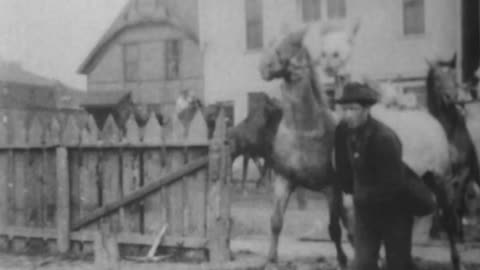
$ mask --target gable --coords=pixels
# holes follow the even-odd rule
[[[191,23],[184,23],[176,14],[175,9],[175,5],[167,5],[170,1],[162,0],[130,0],[120,14],[114,21],[110,27],[100,39],[79,68],[78,72],[82,74],[86,74],[90,72],[94,66],[98,63],[108,49],[110,44],[118,38],[123,33],[132,29],[151,26],[168,26],[178,30],[184,34],[186,38],[198,43],[198,31],[193,27]]]

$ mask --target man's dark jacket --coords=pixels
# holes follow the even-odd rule
[[[349,129],[344,122],[340,123],[335,132],[335,163],[338,181],[344,192],[353,193],[355,204],[359,206],[387,208],[392,209],[391,207],[404,209],[409,204],[408,210],[412,210],[416,215],[423,215],[434,210],[434,202],[430,192],[417,175],[402,162],[402,145],[396,134],[390,128],[369,116],[365,124],[354,130]]]

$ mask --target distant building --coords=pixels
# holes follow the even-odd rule
[[[193,94],[203,100],[204,94],[203,61],[203,55],[198,42],[198,12],[197,0],[184,0],[180,1],[170,0],[159,1],[151,0],[131,0],[125,7],[96,45],[79,68],[80,73],[87,75],[87,92],[112,91],[131,91],[133,102],[159,106],[167,114],[172,112],[176,98],[183,89],[190,89]]]
[[[335,18],[360,18],[362,23],[355,44],[355,49],[351,65],[352,72],[369,76],[381,80],[391,79],[396,81],[408,91],[412,91],[421,96],[424,89],[424,79],[427,68],[425,58],[433,55],[448,58],[457,51],[460,77],[465,80],[472,78],[478,64],[480,43],[479,1],[455,0],[239,0],[131,0],[80,66],[79,72],[88,76],[88,91],[132,91],[133,101],[143,103],[156,103],[165,107],[165,111],[170,111],[178,92],[187,87],[206,102],[229,101],[235,108],[235,122],[240,121],[246,115],[249,93],[264,91],[272,95],[278,95],[278,83],[262,81],[258,69],[261,51],[285,26],[307,23],[313,20]],[[256,95],[250,95],[252,101]]]
[[[0,109],[46,109],[69,108],[80,108],[78,106],[82,92],[73,89],[65,85],[58,81],[42,77],[24,69],[17,63],[8,62],[4,61],[0,61]]]

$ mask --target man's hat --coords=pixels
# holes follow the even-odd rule
[[[378,95],[376,91],[365,84],[355,82],[353,83],[347,83],[344,87],[343,96],[336,100],[336,103],[341,104],[354,103],[358,103],[362,105],[367,106],[375,104],[378,100]]]

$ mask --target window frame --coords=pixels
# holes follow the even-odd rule
[[[164,73],[165,80],[169,81],[173,80],[177,80],[181,78],[181,65],[182,43],[180,39],[168,39],[163,42],[165,42],[164,53],[164,58],[165,75]],[[170,62],[172,61],[176,62],[176,69],[175,74],[171,73],[170,68]],[[171,52],[171,48],[175,48],[176,53],[174,54],[169,53]],[[173,47],[169,47],[173,44],[177,45]]]
[[[302,22],[307,23],[322,19],[324,11],[323,2],[326,0],[299,0],[300,6],[300,14]],[[312,3],[312,4],[317,2],[316,7],[317,9],[313,16],[311,19],[308,15],[312,16],[311,15],[311,14],[305,12],[307,3],[309,4]],[[316,6],[311,6],[310,8],[314,8]],[[311,9],[306,9],[309,10]]]
[[[404,37],[409,37],[422,36],[426,35],[426,11],[425,0],[402,0],[402,28],[401,32]],[[422,7],[421,14],[422,18],[421,21],[422,25],[420,26],[417,25],[408,27],[407,22],[408,24],[409,20],[407,20],[407,11],[408,5],[416,1],[422,2],[421,3],[421,9]],[[416,14],[421,11],[417,11],[413,10],[414,14]],[[416,30],[412,31],[413,28],[417,28],[421,30],[414,29]]]
[[[347,17],[347,0],[326,0],[326,17],[329,19],[343,19]],[[341,2],[343,4],[337,4]]]

